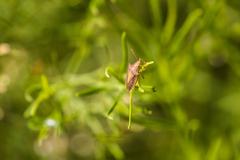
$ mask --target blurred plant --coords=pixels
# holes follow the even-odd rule
[[[129,80],[124,84],[125,67],[119,68],[122,72],[119,72],[114,69],[109,70],[112,67],[107,67],[105,71],[106,77],[110,79],[110,75],[116,78],[119,82],[109,82],[102,78],[98,75],[101,70],[78,76],[76,75],[68,76],[59,82],[59,77],[53,84],[49,85],[47,77],[43,75],[41,78],[41,84],[33,84],[27,91],[25,97],[31,104],[25,112],[24,114],[26,118],[29,118],[29,127],[39,131],[39,140],[40,144],[44,141],[53,130],[56,135],[60,135],[62,129],[67,123],[71,123],[74,121],[79,121],[84,126],[90,129],[94,136],[97,137],[119,136],[119,129],[116,127],[120,124],[115,124],[112,122],[108,122],[108,126],[105,126],[105,122],[101,122],[106,112],[105,108],[94,110],[101,104],[97,101],[98,97],[92,98],[93,104],[89,104],[89,99],[84,99],[84,97],[99,95],[100,92],[110,93],[116,90],[120,93],[117,97],[113,99],[114,102],[107,114],[110,115],[117,105],[122,96],[127,93],[127,89],[125,89],[125,85],[127,86],[129,93],[129,121],[128,128],[130,129],[131,125],[132,109],[132,98],[135,86],[140,92],[144,92],[144,88],[140,85],[139,76],[142,76],[142,73],[148,66],[154,62],[143,62],[139,60],[139,63],[134,72],[132,69],[128,68],[128,74],[133,74],[134,81],[131,85],[131,88],[128,87]],[[116,159],[123,159],[123,153],[116,143],[110,139],[97,138],[101,145],[105,140],[104,148],[108,148]],[[122,35],[122,42],[124,47],[122,49],[123,53],[122,64],[121,66],[126,66],[128,58],[126,45],[125,34],[124,32]],[[74,94],[77,90],[74,88],[81,88],[80,91]],[[82,104],[88,104],[88,109]],[[123,117],[126,112],[123,110]],[[36,94],[35,98],[31,95]],[[104,155],[96,155],[101,157]]]
[[[57,78],[49,87],[46,78],[42,78],[42,86],[38,95],[25,114],[27,117],[35,115],[36,108],[45,103],[50,103],[45,106],[57,105],[55,112],[50,111],[48,119],[44,116],[39,137],[44,137],[47,133],[43,126],[50,120],[55,120],[57,126],[66,125],[68,121],[71,122],[80,119],[81,124],[90,129],[94,136],[99,140],[99,145],[105,141],[104,145],[115,157],[119,159],[123,158],[123,154],[117,143],[111,142],[109,138],[98,139],[97,137],[107,137],[112,134],[118,137],[121,131],[118,126],[121,121],[118,117],[116,123],[109,121],[105,121],[101,118],[104,113],[111,114],[117,105],[124,106],[128,106],[124,103],[119,103],[121,98],[125,96],[123,90],[125,90],[124,79],[123,79],[128,62],[128,52],[125,33],[122,34],[122,63],[116,67],[107,67],[105,73],[107,77],[113,76],[115,79],[109,80],[97,75],[103,72],[103,68],[99,67],[96,71],[89,73],[78,75],[75,74],[80,67],[80,61],[85,61],[90,52],[91,48],[86,40],[93,36],[94,24],[98,21],[103,30],[107,30],[109,26],[113,26],[113,29],[119,31],[125,30],[128,34],[129,41],[143,59],[152,59],[157,62],[151,71],[151,74],[143,81],[149,82],[154,80],[154,84],[159,88],[158,92],[153,96],[147,95],[136,95],[137,97],[154,105],[164,104],[168,114],[167,120],[173,123],[169,127],[176,130],[176,139],[179,140],[180,147],[187,159],[201,159],[203,156],[191,137],[199,129],[199,120],[188,117],[188,113],[184,108],[185,104],[182,100],[189,94],[187,88],[198,71],[195,61],[198,51],[194,48],[197,44],[202,31],[206,30],[213,25],[208,16],[215,16],[223,3],[219,3],[214,9],[208,8],[203,17],[203,9],[195,9],[189,13],[181,24],[177,24],[177,6],[178,2],[174,0],[167,1],[167,16],[164,25],[160,17],[160,2],[156,0],[151,0],[149,4],[152,16],[152,26],[148,26],[141,23],[130,15],[125,1],[110,2],[104,1],[93,1],[90,5],[90,12],[97,17],[88,17],[84,23],[89,24],[89,28],[82,31],[81,39],[85,46],[75,53],[72,57],[63,78]],[[149,127],[155,129],[165,124],[158,119],[149,119],[149,121],[140,116],[135,116],[133,121],[141,124],[145,127]],[[132,91],[130,91],[129,102],[129,129],[131,124],[132,102]],[[127,107],[118,107],[118,112],[119,116],[127,117]],[[143,91],[135,76],[133,84],[139,91]],[[142,70],[140,66],[140,61],[135,63],[138,69]],[[75,97],[76,88],[81,88],[77,94],[79,98]],[[112,105],[107,113],[108,107],[112,100]],[[70,107],[65,107],[74,105],[71,111]],[[60,96],[67,95],[68,98]],[[71,81],[71,78],[78,80]],[[56,126],[56,133],[59,129]],[[106,46],[105,41],[102,46]],[[70,77],[69,73],[74,73]],[[92,99],[87,99],[90,95]],[[136,108],[136,113],[140,112]],[[108,127],[104,124],[108,122]],[[113,150],[111,145],[115,145]],[[59,79],[63,79],[59,83]],[[113,93],[116,93],[112,98]],[[64,103],[62,99],[65,99]]]
[[[145,62],[140,59],[135,62],[135,63],[131,65],[131,64],[128,65],[128,69],[126,75],[125,85],[129,93],[129,116],[128,129],[132,128],[131,127],[132,108],[132,103],[133,99],[132,98],[134,89],[137,88],[138,88],[139,91],[143,93],[144,91],[145,90],[141,87],[139,78],[142,77],[143,77],[142,72],[145,71],[148,66],[153,63],[153,61],[147,62]],[[123,54],[121,69],[123,73],[126,69],[126,66],[128,62],[128,54],[127,56],[128,50],[126,40],[126,34],[125,31],[122,35],[122,56]],[[110,109],[108,113],[108,117],[110,115],[115,108],[118,102],[122,95],[122,93],[121,92],[118,98],[117,96],[117,101],[115,101],[113,105]],[[105,73],[108,78],[110,78],[108,71],[109,68],[110,67],[106,68]],[[151,87],[144,87],[147,88],[154,88],[150,86]],[[115,73],[114,75],[116,75]],[[113,73],[113,70],[112,71]]]
[[[72,0],[44,1],[40,3],[30,0],[0,1],[0,28],[2,32],[0,39],[1,77],[0,75],[1,99],[0,111],[5,114],[0,119],[1,140],[6,146],[0,146],[1,158],[6,159],[16,159],[19,154],[21,159],[35,159],[35,153],[30,154],[33,138],[31,133],[24,126],[25,121],[20,114],[26,103],[23,99],[22,92],[28,85],[25,97],[30,104],[24,115],[27,119],[29,128],[38,131],[40,145],[34,146],[34,151],[44,159],[56,159],[64,157],[71,159],[81,158],[86,159],[119,159],[176,159],[198,160],[202,159],[215,160],[239,159],[240,155],[239,146],[240,142],[239,117],[240,93],[239,89],[240,66],[239,45],[240,29],[239,24],[240,14],[239,9],[240,5],[238,0],[211,0],[182,1],[172,0],[134,0],[130,1],[122,0]],[[154,64],[149,67],[144,79],[138,78],[141,83],[137,83],[134,78],[134,100],[132,93],[128,94],[124,80],[130,57],[128,57],[128,45],[135,49],[138,56],[147,61],[153,60]],[[128,117],[130,127],[132,103],[134,104],[133,121],[131,132],[126,129]],[[141,84],[150,84],[157,87],[158,92],[153,94],[150,92],[153,88]],[[128,44],[126,40],[126,34],[122,34],[122,49],[119,45],[119,36],[124,30],[127,34]],[[25,139],[28,144],[23,152],[22,145]],[[115,117],[109,120],[104,116]]]

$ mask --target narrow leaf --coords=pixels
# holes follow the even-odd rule
[[[159,26],[160,28],[162,21],[161,23],[162,18],[161,20],[160,5],[160,0],[150,0],[149,2],[151,13],[152,11],[152,20],[155,26],[155,27],[159,29]]]
[[[124,92],[122,91],[116,98],[113,104],[109,110],[107,114],[108,116],[113,112],[117,105]]]
[[[181,45],[184,39],[191,29],[193,25],[197,22],[198,18],[201,16],[202,12],[202,10],[201,9],[197,9],[193,11],[187,18],[183,25],[179,30],[174,38],[172,43],[172,47],[170,51],[170,54],[174,54],[175,52],[179,50],[179,48]]]
[[[108,79],[109,78],[112,76],[121,83],[124,84],[124,80],[116,73],[112,67],[107,67],[105,70],[105,75]]]
[[[42,88],[41,87],[39,84],[34,84],[36,85],[32,85],[26,89],[28,90],[25,91],[25,95],[24,95],[26,100],[29,102],[32,102],[34,99],[31,94],[35,91]]]
[[[174,31],[176,20],[176,16],[177,16],[176,12],[177,12],[176,0],[169,0],[167,1],[168,5],[168,11],[167,20],[163,30],[163,34],[164,32],[163,37],[164,35],[163,40],[164,43],[168,43],[170,40]]]
[[[49,85],[47,77],[44,75],[42,75],[41,78],[42,90],[46,92],[47,92],[51,89],[49,89]]]
[[[121,72],[125,72],[127,68],[128,62],[128,51],[126,39],[126,34],[127,33],[123,32],[121,38],[122,52],[122,61]]]
[[[77,96],[81,96],[81,97],[85,96],[89,96],[95,94],[96,94],[104,90],[104,88],[102,87],[91,87],[93,88],[88,88],[81,91],[76,94]]]

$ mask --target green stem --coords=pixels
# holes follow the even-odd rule
[[[161,25],[161,19],[162,21],[161,17],[160,6],[161,2],[158,0],[150,0],[149,2],[150,6],[150,10],[152,13],[152,20],[156,28],[157,28],[158,30]]]
[[[172,35],[174,32],[176,20],[177,14],[177,1],[175,0],[169,0],[167,1],[168,5],[168,12],[167,19],[166,23],[164,27],[164,33],[163,31],[164,35],[163,35],[164,37],[163,42],[167,43],[171,40],[172,36]]]
[[[128,62],[128,52],[127,45],[126,36],[126,32],[123,32],[121,38],[122,52],[122,61],[121,72],[125,72],[127,68]]]
[[[132,113],[132,99],[133,101],[132,97],[133,95],[133,91],[132,89],[129,93],[129,97],[130,95],[129,100],[129,116],[128,129],[131,129],[131,125]]]

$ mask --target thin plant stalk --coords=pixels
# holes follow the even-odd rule
[[[132,105],[133,97],[132,99],[133,94],[133,90],[130,90],[129,95],[129,118],[128,125],[128,129],[131,129],[132,113]]]

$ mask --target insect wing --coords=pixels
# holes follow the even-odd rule
[[[138,74],[141,61],[139,59],[138,61],[133,64],[134,65],[129,64],[128,66],[128,70],[126,80],[126,86],[129,92],[132,88],[133,90],[133,88],[136,83],[138,78]]]

